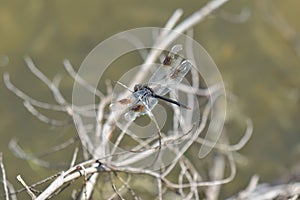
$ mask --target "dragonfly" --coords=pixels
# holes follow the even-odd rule
[[[138,117],[146,114],[150,112],[157,104],[159,99],[178,106],[182,108],[190,110],[191,108],[177,101],[164,96],[170,92],[177,84],[181,82],[190,69],[192,65],[190,61],[180,57],[176,58],[178,52],[183,49],[181,45],[175,45],[164,59],[162,63],[158,69],[154,73],[151,77],[147,84],[137,84],[135,85],[131,95],[126,98],[113,102],[110,106],[110,110],[117,111],[126,109],[124,116],[127,121],[134,121]]]

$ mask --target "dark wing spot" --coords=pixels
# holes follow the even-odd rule
[[[131,99],[122,99],[118,101],[120,104],[125,104],[126,105],[131,103]]]
[[[144,106],[140,104],[136,104],[138,105],[135,105],[129,109],[135,112],[142,112],[144,108]]]
[[[166,56],[166,57],[163,62],[163,66],[164,65],[170,66],[172,61],[172,58],[170,56]]]
[[[174,79],[178,78],[179,74],[181,71],[181,70],[177,68],[177,69],[170,73],[170,79]]]

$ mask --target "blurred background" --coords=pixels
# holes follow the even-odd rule
[[[246,187],[252,175],[259,174],[261,182],[273,182],[297,170],[299,175],[300,139],[300,44],[299,1],[289,0],[282,1],[232,0],[194,27],[194,37],[208,52],[219,68],[227,89],[230,94],[228,105],[228,119],[238,119],[228,124],[228,135],[233,138],[239,138],[243,133],[245,126],[240,118],[247,116],[253,120],[254,132],[250,141],[239,154],[238,171],[236,179],[222,188],[223,197],[229,196]],[[58,73],[66,75],[62,63],[63,59],[69,59],[76,69],[91,50],[102,41],[116,33],[137,27],[163,27],[176,8],[182,8],[184,12],[183,19],[200,9],[207,1],[191,0],[185,3],[178,0],[153,1],[137,0],[129,1],[76,1],[64,1],[54,0],[50,1],[32,0],[18,1],[0,0],[0,73],[9,72],[13,83],[33,97],[43,101],[54,103],[48,88],[29,72],[23,58],[26,55],[30,56],[39,68],[51,79]],[[1,75],[0,92],[0,150],[3,154],[8,179],[16,186],[20,186],[15,177],[20,173],[29,185],[56,172],[38,167],[14,157],[8,147],[9,141],[15,137],[27,152],[41,152],[76,133],[74,127],[70,126],[55,128],[41,122],[26,111],[21,100],[9,91],[3,83],[3,79]],[[71,100],[72,80],[66,76],[61,87],[67,99]],[[60,162],[71,157],[73,149],[69,148],[65,155],[53,155],[46,159]],[[108,72],[107,78],[113,77],[117,72]],[[129,61],[123,66],[131,66]],[[38,175],[33,169],[38,169]]]

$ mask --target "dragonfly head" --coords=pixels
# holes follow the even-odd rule
[[[143,85],[141,84],[136,84],[134,87],[134,92],[141,90],[143,87]]]

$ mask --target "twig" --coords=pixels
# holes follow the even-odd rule
[[[78,73],[76,73],[69,60],[65,59],[63,62],[64,66],[66,70],[73,79],[81,85],[88,91],[97,96],[101,99],[104,98],[104,94],[96,88],[88,83],[87,81],[78,75]]]
[[[138,200],[140,199],[131,187],[130,188],[129,182],[131,178],[131,176],[132,175],[128,174],[128,177],[126,181],[115,172],[114,173],[114,174],[122,183],[125,188],[127,188],[131,195],[134,199],[134,200]]]
[[[94,146],[90,138],[88,137],[89,135],[82,121],[82,119],[80,115],[75,113],[73,114],[74,122],[77,128],[77,132],[81,142],[83,146],[87,149],[89,153],[93,153],[94,147]],[[88,155],[85,155],[87,160],[88,156]]]
[[[13,185],[8,181],[7,180],[7,185],[10,193],[9,193],[11,200],[17,200],[16,191]]]
[[[63,105],[58,105],[42,102],[35,99],[29,96],[23,92],[11,83],[10,79],[10,75],[8,73],[4,73],[3,76],[4,82],[7,88],[17,96],[22,99],[22,100],[27,101],[34,106],[48,110],[50,110],[62,112],[67,112],[68,115],[72,114],[72,112],[68,109],[70,108]],[[85,112],[88,110],[94,109],[95,107],[95,105],[86,105],[81,107],[73,106],[74,110],[80,113]]]
[[[70,168],[73,167],[76,161],[78,152],[78,147],[76,147],[73,154],[72,159],[70,163]]]
[[[42,200],[46,199],[51,195],[59,188],[64,184],[63,177],[64,179],[64,173],[61,173],[50,185],[50,186],[41,193],[35,200]]]
[[[158,197],[159,200],[162,200],[163,196],[162,187],[162,183],[160,178],[156,178],[157,183]]]
[[[68,147],[76,142],[76,140],[79,140],[75,137],[73,137],[53,147],[48,148],[46,152],[43,152],[36,155],[39,157],[43,157],[50,154],[60,151],[67,148]]]
[[[86,182],[85,185],[85,191],[83,192],[81,192],[80,200],[91,199],[92,194],[94,190],[95,186],[96,185],[99,174],[95,173],[96,174],[92,174]]]
[[[7,183],[5,168],[3,162],[3,156],[1,151],[0,154],[0,166],[2,174],[2,180],[5,193],[6,200],[9,200],[8,188]]]
[[[34,116],[41,121],[50,125],[55,126],[64,126],[68,124],[70,120],[69,121],[65,120],[63,121],[59,120],[51,119],[48,117],[42,114],[38,111],[31,105],[29,101],[24,101],[24,103],[23,103],[25,108]]]
[[[120,200],[125,200],[120,193],[121,192],[121,188],[117,189],[115,182],[113,178],[113,174],[111,171],[110,175],[110,179],[112,184],[111,185],[115,193],[118,197]]]
[[[34,193],[33,193],[25,182],[22,178],[20,174],[19,176],[18,174],[17,179],[23,186],[26,190],[29,195],[30,195],[32,199],[36,199],[36,197]]]
[[[50,90],[52,91],[53,95],[57,102],[61,105],[66,105],[67,103],[63,96],[62,95],[57,87],[36,67],[32,60],[29,56],[25,56],[24,58],[27,65],[31,72],[38,78],[47,85]]]
[[[200,144],[205,145],[211,147],[213,147],[222,151],[237,151],[244,147],[251,137],[253,132],[253,124],[251,119],[247,118],[246,121],[246,123],[247,127],[245,132],[243,135],[243,136],[237,144],[231,145],[218,143],[212,142],[206,139],[198,138],[197,138],[196,142]]]
[[[238,198],[241,199],[247,199],[245,198],[249,197],[250,193],[254,191],[254,190],[257,186],[258,185],[259,177],[258,175],[256,175],[252,176],[252,177],[249,184],[248,184],[247,188],[242,191],[238,194]]]
[[[213,163],[212,168],[210,171],[210,179],[213,180],[221,179],[224,177],[225,165],[225,160],[223,155],[218,155],[213,159]],[[220,192],[220,185],[215,185],[208,187],[206,192],[207,198],[209,200],[217,200]]]
[[[78,164],[71,168],[66,171],[60,173],[59,177],[48,186],[37,198],[37,200],[40,200],[48,198],[51,195],[58,189],[64,185],[64,184],[74,180],[84,175],[86,176],[90,174],[92,174],[92,175],[97,172],[110,171],[110,169],[105,167],[100,163],[96,160],[88,160],[88,161]],[[85,194],[83,194],[81,199],[84,199],[86,195],[88,198],[90,194],[88,193],[89,189],[87,188],[91,187],[89,185],[94,181],[87,181],[86,184],[86,194]],[[89,177],[94,179],[94,176]],[[95,179],[94,182],[95,184]],[[93,185],[92,188],[94,187]]]
[[[12,139],[9,143],[9,147],[10,149],[14,154],[16,156],[19,158],[29,161],[30,161],[40,166],[42,166],[46,168],[51,168],[52,164],[43,160],[40,159],[32,155],[30,155],[24,152],[24,151],[18,144],[16,139]]]
[[[16,95],[20,98],[31,103],[33,105],[42,108],[50,110],[59,111],[65,112],[66,110],[64,106],[51,104],[39,101],[27,95],[16,87],[11,83],[9,74],[8,73],[4,73],[3,76],[4,82],[7,88]]]

